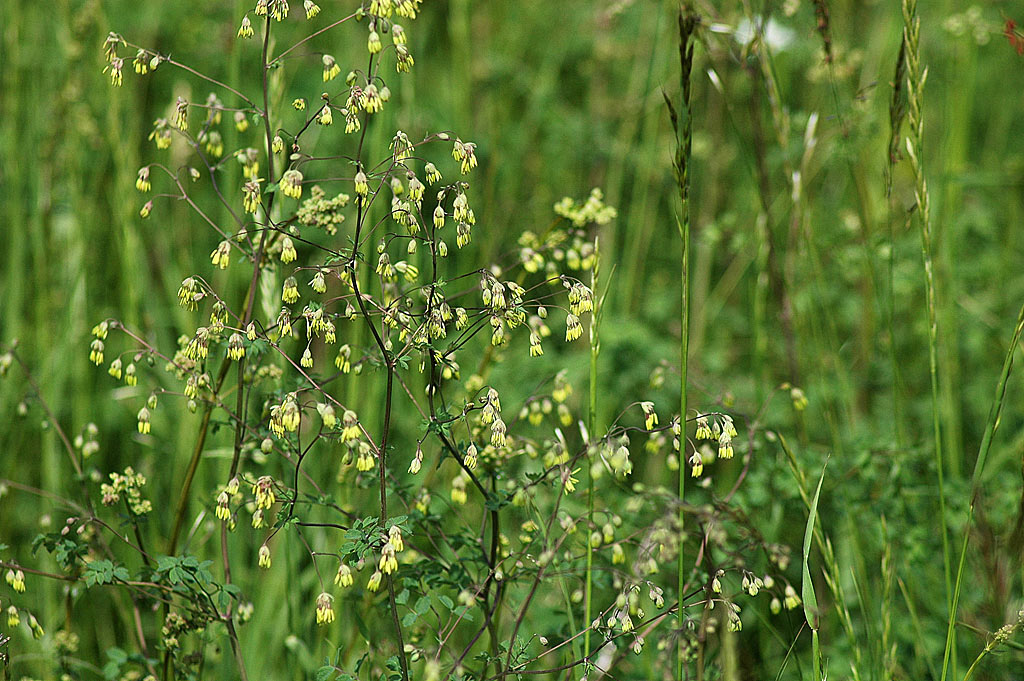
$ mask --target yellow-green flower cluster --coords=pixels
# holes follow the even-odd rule
[[[21,593],[25,593],[26,589],[24,572],[20,569],[8,569],[5,575],[5,582],[16,592]]]
[[[158,150],[163,150],[169,148],[171,144],[171,131],[167,119],[163,118],[159,118],[154,121],[154,128],[148,137],[149,140],[153,141]]]
[[[225,240],[220,242],[215,250],[211,254],[211,260],[212,264],[220,269],[226,269],[230,262],[231,245],[229,241]]]
[[[580,320],[578,316],[570,312],[567,314],[566,321],[566,328],[565,341],[570,342],[575,341],[581,337],[583,333],[583,328]]]
[[[242,166],[244,179],[252,179],[258,177],[259,167],[259,150],[250,147],[245,149],[238,151],[235,156],[237,162]]]
[[[203,298],[205,294],[201,289],[197,280],[192,277],[188,277],[182,281],[178,294],[178,299],[181,306],[189,310],[195,310],[198,302]]]
[[[405,44],[398,44],[396,47],[396,54],[397,58],[396,67],[396,71],[400,73],[410,71],[415,62],[413,57]]]
[[[282,177],[279,183],[280,190],[287,196],[297,199],[301,197],[302,189],[303,174],[299,171],[295,169],[291,169],[283,173]]]
[[[148,407],[144,406],[139,410],[137,417],[137,426],[139,434],[149,434],[151,431],[151,415]]]
[[[579,281],[571,282],[563,279],[563,285],[569,290],[568,297],[570,304],[570,310],[574,315],[579,316],[586,312],[593,310],[593,296],[591,290]]]
[[[311,188],[310,197],[303,202],[297,213],[298,222],[305,226],[321,228],[329,235],[335,235],[340,224],[345,221],[345,216],[341,211],[349,202],[350,196],[342,192],[328,200],[324,191],[317,184]]]
[[[369,189],[367,175],[362,170],[358,170],[354,178],[354,191],[357,196],[364,199],[367,197]]]
[[[258,551],[258,566],[263,569],[269,569],[272,563],[270,549],[266,544],[262,544]]]
[[[39,623],[33,614],[29,613],[28,618],[28,623],[34,639],[40,639],[44,636],[45,632],[43,628]]]
[[[632,466],[629,449],[629,439],[627,435],[623,435],[615,440],[609,440],[606,444],[606,452],[605,457],[608,464],[614,474],[619,477],[625,477],[631,474],[632,470]]]
[[[102,484],[101,487],[102,503],[107,506],[119,503],[123,497],[134,515],[144,515],[152,510],[151,502],[142,498],[141,489],[147,482],[143,475],[134,471],[132,467],[127,467],[122,474],[114,472],[109,475],[111,482]]]
[[[385,101],[381,95],[381,91],[377,88],[375,84],[371,83],[362,91],[361,101],[363,110],[370,114],[376,113],[382,110]]]
[[[325,104],[318,113],[316,121],[319,125],[326,126],[332,125],[333,121],[333,115],[332,110],[329,104]]]
[[[160,56],[139,48],[133,61],[133,66],[136,73],[140,75],[145,75],[151,71],[155,71],[160,62]]]
[[[122,72],[123,70],[124,59],[120,57],[113,57],[104,69],[104,72],[110,71],[111,84],[116,87],[121,87],[123,80]]]
[[[340,347],[335,360],[335,365],[340,372],[344,373],[349,373],[351,370],[351,347],[349,344],[345,344]]]
[[[581,227],[587,224],[606,224],[617,216],[617,209],[604,203],[602,191],[598,188],[594,188],[585,202],[579,203],[575,201],[570,197],[565,197],[555,204],[554,209],[557,214],[570,220],[576,227]]]
[[[277,319],[276,324],[278,328],[279,338],[283,338],[286,336],[294,336],[290,312],[287,308],[282,308]]]
[[[289,393],[285,398],[281,405],[274,405],[270,411],[270,430],[279,437],[283,437],[285,432],[295,432],[298,428],[300,421],[301,413],[294,393]]]
[[[245,212],[255,214],[260,205],[261,199],[261,194],[260,183],[263,178],[251,178],[244,183],[243,188],[243,204]]]
[[[252,493],[254,496],[257,509],[267,510],[271,508],[276,501],[273,478],[269,476],[260,476],[252,486]]]
[[[354,441],[358,454],[356,462],[356,467],[359,472],[366,472],[373,469],[376,464],[376,458],[371,446],[365,441]]]
[[[382,48],[382,43],[379,35],[376,30],[371,29],[368,35],[367,48],[369,53],[372,55],[378,54]]]
[[[218,495],[216,501],[215,516],[222,521],[227,521],[230,517],[229,496],[226,490],[222,490]]]
[[[644,427],[646,430],[650,430],[658,424],[658,417],[655,411],[653,402],[648,401],[640,402],[640,406],[645,418]]]
[[[342,562],[339,566],[338,570],[334,579],[334,584],[344,588],[351,587],[354,583],[354,579],[351,568],[346,563]]]
[[[483,425],[489,425],[491,429],[491,436],[490,441],[493,447],[504,447],[506,444],[506,426],[501,417],[501,408],[499,394],[495,388],[490,387],[484,400],[481,412],[480,420]]]
[[[398,16],[411,19],[415,18],[422,0],[371,0],[370,7],[370,13],[379,17],[389,18],[394,11]]]
[[[322,58],[323,68],[323,82],[327,82],[333,79],[340,74],[341,68],[337,63],[334,57],[328,54],[324,54]]]
[[[453,146],[452,156],[455,160],[460,162],[460,167],[462,174],[467,174],[473,169],[477,167],[478,163],[475,153],[476,145],[471,142],[463,142],[459,139],[456,139]]]
[[[242,359],[245,355],[245,349],[242,335],[236,332],[231,335],[228,344],[228,358],[235,361]]]
[[[290,237],[284,236],[280,243],[281,248],[280,259],[283,264],[288,264],[296,260],[297,254],[294,244]]]
[[[284,20],[288,15],[290,8],[288,0],[258,0],[254,12],[257,16],[270,16],[279,22]]]
[[[574,492],[579,479],[574,476],[582,469],[578,468],[571,470],[567,467],[563,467],[561,471],[561,481],[564,493],[568,494]]]
[[[342,442],[347,442],[358,439],[362,432],[359,426],[357,413],[347,408],[343,414],[342,422],[343,426],[341,436]]]
[[[334,408],[332,405],[325,403],[317,403],[317,410],[321,417],[324,428],[328,430],[333,430],[337,424],[337,419]]]
[[[392,140],[390,146],[394,159],[394,163],[401,163],[410,158],[413,154],[414,150],[414,146],[406,133],[400,130],[398,130]]]
[[[309,283],[310,287],[318,294],[322,294],[326,292],[326,284],[324,270],[318,268]],[[320,311],[320,317],[322,320],[322,311]]]
[[[191,339],[185,351],[185,355],[190,359],[196,361],[205,359],[208,355],[210,336],[210,330],[204,326],[197,328],[195,336]]]
[[[323,625],[328,624],[334,621],[335,615],[332,606],[333,596],[323,591],[316,599],[316,620],[318,625]]]
[[[90,353],[89,358],[94,364],[98,366],[103,363],[105,346],[103,342],[100,338],[94,338],[90,345]]]
[[[239,30],[237,34],[238,38],[248,39],[253,37],[255,33],[248,15],[243,17]]]
[[[176,101],[175,107],[174,126],[180,130],[187,131],[188,125],[188,102],[184,98],[179,96]]]
[[[287,304],[295,303],[299,298],[298,286],[295,277],[290,276],[284,280],[282,288],[282,300]]]
[[[395,572],[398,566],[395,548],[390,543],[386,543],[382,549],[382,554],[378,565],[378,569],[385,574],[391,574]]]

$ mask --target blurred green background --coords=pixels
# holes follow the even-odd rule
[[[918,230],[903,219],[914,198],[906,161],[896,165],[894,200],[884,196],[891,87],[903,24],[898,3],[834,1],[829,4],[834,64],[826,66],[811,2],[698,2],[704,25],[694,76],[692,404],[707,409],[724,403],[742,418],[761,413],[759,424],[786,434],[812,477],[831,453],[819,514],[842,564],[858,639],[876,642],[880,555],[888,543],[903,590],[893,601],[901,678],[930,678],[940,657],[945,624],[941,551],[937,531],[923,271]],[[126,69],[124,87],[110,88],[100,45],[109,30],[233,83],[258,73],[258,46],[234,39],[239,19],[251,2],[4,2],[0,62],[0,344],[16,341],[51,407],[72,437],[94,421],[102,448],[89,463],[104,473],[134,464],[150,473],[150,497],[176,499],[196,422],[155,416],[164,439],[130,436],[146,387],[118,388],[88,360],[89,329],[102,318],[117,317],[166,350],[193,327],[175,300],[181,278],[209,268],[208,254],[220,240],[183,205],[161,202],[148,220],[140,220],[135,172],[157,156],[145,136],[180,93],[202,101],[209,88],[168,65],[142,79]],[[602,267],[611,284],[602,332],[601,387],[605,422],[633,398],[675,405],[672,384],[650,388],[650,372],[664,361],[676,364],[679,250],[671,159],[674,143],[662,93],[679,96],[675,3],[590,0],[491,2],[427,0],[421,16],[407,27],[416,64],[411,75],[393,80],[394,102],[375,122],[369,137],[386,143],[396,126],[416,136],[445,128],[477,143],[480,163],[471,193],[479,224],[465,262],[502,258],[524,229],[544,230],[557,200],[601,187],[620,217],[601,233]],[[959,538],[971,470],[1024,287],[1024,67],[1001,32],[1006,18],[1024,19],[1017,2],[922,2],[923,61],[927,66],[924,163],[931,190],[938,298],[940,401],[953,536]],[[1006,409],[984,480],[968,561],[969,585],[962,605],[961,666],[1022,606],[1022,381],[1011,378]],[[0,385],[0,477],[49,490],[72,491],[74,484],[58,439],[41,421],[18,371]],[[771,539],[799,547],[805,513],[777,445],[759,433],[752,442],[755,461],[740,498]],[[23,565],[32,563],[28,543],[41,527],[63,519],[47,500],[6,487],[0,501],[0,538]],[[784,652],[768,623],[753,622],[743,632],[748,679],[775,673]],[[766,88],[762,67],[742,39],[756,17],[766,16],[778,102]],[[365,52],[364,33],[343,27],[312,44],[334,55],[344,70]],[[320,94],[318,57],[288,69],[285,98]],[[855,647],[829,619],[825,641],[834,672],[845,679]],[[124,634],[102,624],[117,619],[97,602],[95,639],[85,647],[116,645]],[[1024,660],[1020,646],[984,664],[980,675],[1001,679]],[[285,640],[290,632],[270,622],[247,644],[255,656]],[[585,395],[585,357],[567,350],[557,355]],[[59,624],[59,588],[36,591],[37,609]],[[803,388],[810,406],[799,413],[774,389],[785,381]],[[793,208],[791,168],[801,168],[802,197]],[[653,480],[664,473],[661,463],[640,464],[637,475]],[[350,11],[353,3],[324,1],[324,17]],[[787,114],[784,140],[777,135],[772,111]],[[199,489],[212,489],[219,478],[201,468]],[[818,122],[813,149],[804,143],[811,116]],[[512,377],[523,368],[512,358],[500,371]],[[292,40],[306,28],[296,6]],[[244,141],[225,125],[228,150]],[[165,536],[168,519],[156,518],[153,536]],[[225,186],[232,187],[241,173],[231,164]],[[223,284],[245,290],[238,272]],[[289,648],[306,667],[302,643]],[[29,395],[29,416],[17,415]]]

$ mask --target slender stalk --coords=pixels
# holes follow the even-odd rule
[[[931,387],[934,457],[937,476],[944,573],[946,589],[946,602],[952,624],[954,603],[951,575],[951,553],[948,536],[939,401],[936,299],[933,266],[932,241],[928,188],[923,169],[923,90],[928,70],[922,68],[919,49],[920,19],[917,14],[917,0],[903,0],[904,36],[907,80],[909,133],[906,144],[916,182],[915,190],[921,237],[922,257],[924,262],[929,334],[929,364]],[[947,641],[947,657],[952,643]],[[951,627],[951,636],[956,637]]]
[[[685,428],[687,409],[687,381],[690,308],[689,293],[690,222],[689,187],[689,164],[691,149],[692,128],[690,76],[693,62],[693,39],[698,19],[681,1],[678,15],[681,95],[681,110],[677,112],[670,99],[665,96],[676,138],[676,150],[673,164],[679,192],[681,210],[676,222],[682,242],[680,277],[680,322],[681,330],[679,350],[680,374],[679,450],[678,501],[678,529],[680,541],[677,569],[677,592],[681,600],[685,585],[685,562],[682,539],[685,522],[683,501],[685,493],[686,469],[686,437]],[[676,614],[677,633],[676,678],[681,681],[684,677],[684,641],[685,613],[681,602]]]
[[[955,676],[955,659],[953,653],[956,643],[955,628],[956,616],[963,578],[966,555],[975,506],[981,487],[981,476],[991,448],[992,438],[999,425],[1009,376],[1012,370],[1014,356],[1024,330],[1024,304],[1019,312],[1012,339],[1005,356],[993,403],[990,409],[985,430],[972,476],[971,489],[971,496],[964,528],[964,533],[949,613],[941,679],[946,681],[949,662],[953,659]]]
[[[592,312],[590,328],[590,363],[587,429],[589,438],[587,461],[588,468],[587,515],[587,535],[586,568],[584,603],[584,659],[589,661],[591,650],[593,567],[594,489],[593,465],[591,447],[597,431],[597,383],[598,377],[597,364],[600,350],[599,329],[602,301],[598,288],[600,259],[599,254],[599,240],[595,238],[595,256],[592,274],[591,288],[594,298],[594,308]],[[585,664],[581,672],[582,677],[586,677],[589,667]]]
[[[895,166],[900,156],[900,129],[906,116],[906,105],[904,92],[906,61],[906,43],[902,38],[896,63],[889,109],[890,119],[890,134],[885,167],[885,191],[888,202],[889,253],[887,258],[888,272],[886,295],[886,314],[889,356],[893,382],[892,390],[894,433],[898,447],[902,447],[904,440],[904,410],[900,387],[902,383],[896,345],[895,320],[895,269],[896,247],[893,191]]]

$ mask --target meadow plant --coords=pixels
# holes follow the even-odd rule
[[[187,321],[175,348],[161,348],[142,330],[113,317],[98,321],[82,355],[138,397],[136,424],[142,442],[159,443],[180,419],[194,423],[192,455],[184,471],[164,464],[157,445],[117,470],[97,468],[98,429],[90,423],[71,439],[51,412],[15,344],[0,357],[0,370],[19,364],[44,418],[60,435],[81,491],[77,498],[50,497],[66,519],[37,537],[32,548],[51,552],[61,572],[36,570],[26,547],[4,547],[6,624],[40,638],[51,628],[52,673],[75,679],[83,662],[77,630],[90,625],[85,606],[100,599],[115,618],[116,643],[106,650],[105,678],[198,679],[213,673],[242,680],[261,675],[267,646],[307,650],[318,679],[494,679],[626,673],[635,677],[703,675],[729,634],[742,628],[744,599],[765,598],[772,614],[801,606],[787,547],[766,542],[741,507],[706,492],[718,460],[743,457],[735,492],[753,463],[749,438],[722,407],[696,411],[687,400],[685,332],[678,411],[640,399],[618,405],[611,424],[597,423],[598,386],[600,283],[617,254],[598,245],[600,232],[617,216],[600,191],[557,202],[551,215],[521,215],[517,249],[482,263],[473,242],[490,239],[488,216],[475,213],[472,179],[486,161],[486,146],[466,131],[382,130],[381,112],[398,105],[392,78],[414,78],[416,58],[408,46],[421,0],[371,0],[336,15],[312,1],[260,0],[237,24],[256,78],[225,83],[178,59],[111,32],[102,45],[110,84],[125,88],[175,68],[209,96],[177,96],[151,128],[152,159],[131,178],[139,194],[138,214],[156,229],[193,230],[163,218],[172,202],[188,204],[198,229],[215,236],[207,263],[182,275],[176,295]],[[690,147],[689,78],[697,16],[681,16],[684,97],[676,169],[685,208]],[[512,352],[532,357],[547,375],[522,402],[510,403],[499,367]],[[579,342],[590,338],[591,379],[584,409],[558,346]],[[38,577],[65,582],[63,613],[30,611],[22,597]],[[679,475],[678,485],[647,485],[630,478],[636,459],[658,459]],[[363,63],[344,65],[324,49],[332,40],[365,42]],[[182,481],[177,498],[150,498],[146,484],[157,476]],[[302,619],[282,618],[263,590],[306,605]],[[246,637],[254,619],[272,622],[272,642]],[[293,86],[310,70],[322,83],[322,93]],[[688,250],[683,250],[683,320],[688,319]],[[689,249],[686,213],[679,231]]]

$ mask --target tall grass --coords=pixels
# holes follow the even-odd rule
[[[951,573],[951,556],[949,544],[944,469],[947,465],[943,457],[942,422],[939,388],[937,299],[934,272],[930,197],[923,167],[924,141],[924,88],[928,70],[922,64],[920,47],[921,27],[916,0],[904,0],[902,6],[904,21],[903,46],[906,61],[909,133],[905,144],[915,180],[916,209],[920,230],[922,257],[924,265],[928,327],[928,350],[932,408],[932,432],[937,483],[937,490],[946,598],[952,622],[955,603]],[[956,668],[956,658],[951,643],[947,642],[946,657],[952,654],[954,673]],[[945,681],[947,661],[944,656],[942,680]]]

